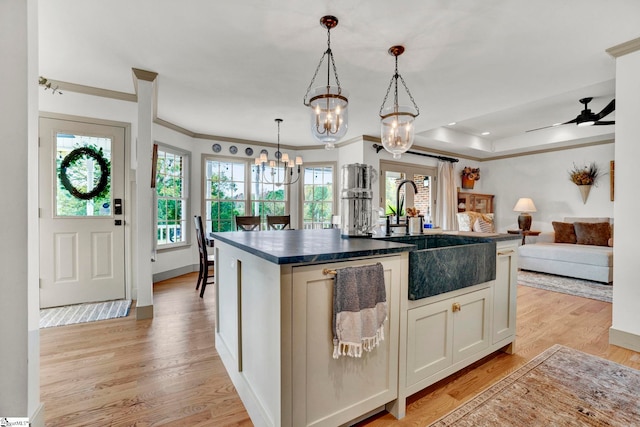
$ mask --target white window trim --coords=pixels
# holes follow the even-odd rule
[[[305,168],[326,167],[332,167],[333,193],[333,210],[332,215],[336,215],[339,211],[338,189],[337,172],[337,162],[333,161],[324,161],[322,162],[306,162],[302,165],[301,176],[299,180],[297,189],[298,193],[298,213],[297,217],[299,226],[302,230],[304,222],[304,172]]]
[[[184,232],[186,237],[183,242],[158,244],[157,239],[158,215],[157,209],[158,203],[158,197],[156,189],[153,189],[154,217],[154,241],[157,252],[168,251],[190,246],[192,245],[191,232],[192,227],[191,212],[191,207],[192,203],[190,195],[191,173],[192,152],[160,142],[154,141],[158,146],[158,150],[161,151],[179,155],[186,159],[183,163],[183,174],[184,178],[183,187],[187,206],[183,215],[185,219],[185,228]]]

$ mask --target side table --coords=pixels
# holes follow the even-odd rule
[[[525,245],[526,241],[525,240],[527,236],[537,236],[542,232],[538,231],[528,230],[527,231],[521,230],[508,230],[506,231],[510,234],[515,234],[522,235],[522,245]]]

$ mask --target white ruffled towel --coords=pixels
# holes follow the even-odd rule
[[[340,356],[361,357],[363,350],[370,352],[384,340],[384,322],[387,317],[387,307],[383,265],[380,262],[373,265],[358,267],[348,267],[336,270],[333,294],[333,341],[334,347],[333,358],[337,360]]]

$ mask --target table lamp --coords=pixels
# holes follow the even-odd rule
[[[512,210],[516,212],[520,212],[520,215],[518,217],[518,226],[520,230],[525,231],[529,231],[531,227],[532,218],[529,212],[536,212],[537,210],[531,198],[520,198]]]

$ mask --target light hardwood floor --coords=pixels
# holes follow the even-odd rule
[[[45,403],[46,426],[243,426],[252,424],[215,350],[214,343],[214,287],[209,288],[201,300],[195,290],[196,273],[158,283],[154,287],[154,319],[137,322],[132,314],[125,318],[41,330],[41,400]],[[640,354],[608,344],[608,330],[611,324],[611,304],[583,298],[519,286],[516,354],[496,353],[411,397],[405,418],[397,421],[390,414],[382,413],[366,420],[359,426],[425,426],[450,411],[557,342],[640,370]]]

